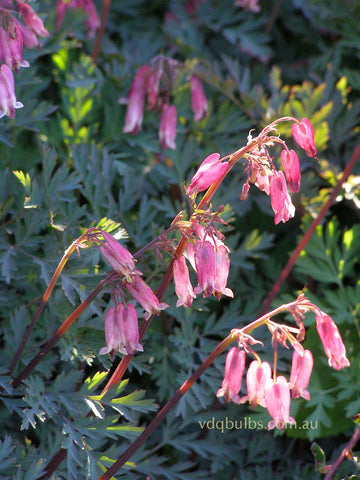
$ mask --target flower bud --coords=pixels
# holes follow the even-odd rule
[[[292,202],[287,190],[285,178],[282,172],[278,170],[270,179],[270,187],[271,205],[273,210],[275,214],[275,224],[277,224],[281,221],[284,223],[295,215],[295,208]]]
[[[175,140],[176,136],[177,114],[176,107],[173,105],[163,104],[160,122],[159,135],[159,139],[161,146],[165,149],[169,148],[174,149],[176,148]]]
[[[192,195],[193,193],[197,193],[205,190],[210,187],[213,183],[219,179],[227,172],[228,168],[228,162],[224,162],[220,161],[220,154],[214,153],[205,158],[205,159],[201,164],[197,171],[191,180],[190,184],[187,190],[188,195]]]
[[[313,359],[312,354],[310,350],[304,350],[303,355],[301,355],[296,349],[293,353],[292,362],[290,380],[290,385],[292,397],[293,398],[303,397],[304,399],[309,400],[310,398],[310,393],[306,389],[309,383],[310,378],[313,366]]]
[[[193,299],[195,296],[190,280],[188,268],[187,268],[185,259],[182,255],[181,257],[174,260],[173,269],[174,280],[175,286],[175,291],[178,298],[176,305],[177,307],[183,305],[186,307],[190,307],[192,305]]]
[[[265,362],[260,363],[255,359],[250,365],[248,369],[246,377],[247,393],[248,400],[253,408],[258,404],[264,407],[266,406],[265,401],[265,389],[268,379],[271,379],[271,367],[269,363]]]
[[[147,65],[143,65],[137,72],[131,86],[128,98],[127,110],[125,118],[125,125],[122,132],[127,133],[136,134],[139,130],[141,126],[143,118],[143,112],[145,97],[147,86],[147,77],[149,68]]]
[[[160,303],[158,299],[150,287],[139,276],[135,276],[134,281],[130,283],[126,281],[124,286],[130,293],[137,302],[144,308],[145,312],[144,320],[148,320],[152,314],[159,314],[161,310],[166,309],[169,305],[165,303]]]
[[[245,366],[245,354],[244,350],[240,350],[236,347],[232,347],[229,351],[226,357],[225,366],[225,371],[224,378],[222,383],[222,387],[217,392],[217,397],[224,397],[225,402],[229,402],[232,401],[236,403],[240,403],[240,398],[238,394],[241,388],[243,374]]]
[[[290,392],[288,383],[285,377],[279,376],[274,383],[274,379],[268,379],[265,390],[265,399],[266,407],[273,420],[268,425],[268,429],[278,428],[282,430],[286,427],[287,423],[295,424],[295,420],[289,416],[290,406]]]
[[[330,316],[321,311],[316,316],[316,324],[317,330],[324,347],[325,352],[328,358],[328,362],[330,366],[337,370],[339,370],[350,365],[350,363],[346,356],[346,351],[339,331],[335,323]]]
[[[15,118],[15,109],[22,108],[23,106],[22,102],[17,102],[15,95],[14,86],[14,79],[13,74],[10,68],[6,64],[2,64],[0,68],[0,118],[6,115],[11,118]]]
[[[294,139],[299,146],[305,150],[307,155],[311,157],[315,157],[317,152],[315,144],[313,127],[310,122],[307,118],[303,118],[300,122],[292,124],[292,134]]]
[[[283,150],[281,153],[281,160],[284,170],[287,181],[292,192],[297,192],[300,187],[300,165],[298,157],[294,150]]]
[[[133,277],[142,273],[135,269],[135,259],[130,252],[119,243],[113,236],[106,232],[101,232],[105,240],[104,244],[100,246],[100,250],[102,254],[105,259],[118,274],[124,277],[129,281],[133,281]]]
[[[208,107],[207,100],[205,96],[202,83],[199,77],[193,75],[190,80],[191,100],[191,104],[194,115],[194,120],[199,121],[203,120],[207,116]]]
[[[26,24],[37,36],[45,37],[49,37],[49,32],[44,28],[43,22],[40,18],[35,12],[28,4],[19,2],[18,7],[20,12],[23,17]]]

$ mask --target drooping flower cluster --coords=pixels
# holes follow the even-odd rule
[[[217,393],[217,397],[223,397],[226,402],[232,401],[239,404],[248,401],[253,408],[257,405],[267,408],[272,420],[268,425],[268,429],[277,428],[284,429],[288,423],[293,424],[294,420],[290,415],[290,398],[297,398],[301,397],[307,400],[311,399],[308,387],[313,366],[313,357],[310,350],[304,350],[299,342],[292,337],[293,355],[289,382],[284,375],[278,376],[273,372],[269,363],[260,361],[259,357],[255,355],[257,359],[251,362],[246,374],[246,380],[247,396],[239,397],[245,366],[245,353],[254,353],[247,342],[249,342],[239,329],[238,334],[238,346],[230,349],[226,357],[224,379],[221,387]],[[331,318],[308,300],[301,294],[295,302],[288,308],[298,325],[298,339],[303,339],[304,332],[302,321],[305,312],[310,311],[315,312],[318,332],[328,359],[329,365],[338,370],[350,365],[346,355],[346,351],[336,324]],[[270,330],[273,334],[274,339],[285,347],[287,339],[291,338],[290,330],[294,330],[285,325],[278,325],[269,320]]]
[[[289,150],[284,141],[277,136],[270,135],[276,128],[276,124],[282,121],[293,121],[292,129],[294,140],[311,156],[316,156],[316,150],[313,130],[309,121],[305,118],[299,121],[291,117],[284,117],[264,128],[258,137],[254,138],[249,134],[247,147],[241,156],[239,151],[221,158],[219,153],[213,153],[206,157],[190,181],[187,191],[190,201],[194,203],[198,193],[208,189],[211,185],[221,181],[233,165],[232,159],[238,155],[245,158],[247,162],[245,172],[247,177],[240,195],[240,200],[247,200],[250,184],[254,184],[257,188],[270,196],[272,208],[275,214],[275,224],[287,221],[295,215],[295,209],[287,187],[294,193],[299,190],[301,176],[299,158],[294,150]],[[276,169],[268,149],[276,143],[282,144],[283,149],[280,156],[284,173]]]
[[[201,292],[204,298],[213,295],[218,299],[223,295],[234,297],[232,290],[226,286],[229,272],[230,263],[228,249],[219,237],[220,233],[212,225],[209,229],[205,229],[199,222],[192,222],[191,229],[193,237],[188,243],[183,256],[174,259],[174,275],[175,291],[178,297],[177,306],[183,305],[187,307],[191,306],[193,299]],[[194,289],[190,280],[189,270],[186,263],[185,256],[196,273],[197,279],[197,285]]]
[[[249,163],[246,168],[247,178],[239,198],[243,200],[247,199],[250,186],[251,183],[271,197],[271,205],[275,215],[275,224],[287,221],[295,215],[295,208],[293,204],[287,188],[287,182],[291,192],[296,193],[300,187],[300,165],[298,157],[294,150],[289,150],[285,143],[278,137],[268,135],[272,130],[276,129],[274,124],[265,128],[259,136],[257,146],[245,155]],[[284,120],[293,120],[292,131],[294,139],[299,146],[304,149],[309,156],[316,156],[316,150],[313,129],[308,119],[304,118],[300,122],[295,119],[287,118]],[[284,172],[277,170],[267,149],[275,143],[280,143],[283,147],[281,154],[281,161]],[[249,144],[253,139],[249,135]]]
[[[63,22],[66,11],[70,9],[75,10],[80,10],[84,12],[86,16],[85,25],[87,29],[87,33],[89,37],[93,37],[100,26],[100,20],[93,0],[58,0],[56,4],[56,28],[59,29]]]
[[[145,310],[144,318],[148,319],[154,314],[158,314],[163,310],[169,306],[165,303],[160,302],[152,290],[141,277],[143,273],[136,269],[136,260],[131,253],[116,240],[113,236],[106,232],[101,232],[105,242],[100,246],[100,250],[104,258],[117,273],[120,277],[119,281],[116,286],[116,291],[120,294],[122,298],[125,298],[125,291],[129,293]],[[116,308],[111,307],[108,311],[105,318],[105,332],[106,346],[100,350],[100,354],[119,351],[125,354],[132,354],[137,350],[142,351],[142,347],[139,343],[138,318],[135,308],[131,303],[120,303],[116,302]]]
[[[113,307],[109,308],[105,317],[105,333],[106,347],[101,348],[99,352],[100,354],[113,353],[118,351],[126,355],[132,354],[136,351],[143,351],[143,347],[139,342],[138,317],[134,306],[130,303],[126,305],[118,304],[115,308]]]
[[[23,46],[30,48],[41,46],[38,37],[46,37],[50,35],[45,28],[42,21],[29,4],[22,0],[15,0],[14,5],[12,0],[0,0],[0,62],[4,62],[0,68],[0,118],[6,115],[12,118],[15,116],[15,110],[24,106],[21,102],[17,102],[15,94],[15,84],[12,70],[18,72],[20,67],[29,67],[29,63],[23,59]]]
[[[177,113],[175,105],[171,103],[172,90],[174,90],[177,79],[177,71],[184,68],[184,66],[171,58],[158,55],[152,60],[149,65],[144,65],[138,69],[133,81],[128,95],[126,100],[127,108],[125,119],[124,133],[136,134],[140,130],[143,119],[143,113],[146,96],[147,98],[147,105],[149,110],[159,111],[161,114],[159,132],[159,142],[164,149],[176,149],[176,143]],[[201,121],[207,114],[207,101],[204,92],[202,83],[199,77],[192,73],[190,79],[191,103],[195,121]]]

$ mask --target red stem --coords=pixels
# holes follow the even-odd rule
[[[341,178],[338,182],[331,194],[328,200],[322,208],[317,217],[312,223],[293,252],[272,288],[268,296],[264,301],[260,313],[260,315],[264,314],[270,307],[272,302],[276,296],[285,280],[292,269],[301,252],[306,246],[315,230],[333,203],[341,188],[343,183],[346,181],[360,155],[360,144],[358,144],[344,170]]]
[[[136,451],[148,438],[177,403],[183,395],[187,392],[203,373],[213,362],[234,340],[233,336],[230,334],[215,348],[198,368],[183,384],[160,411],[153,420],[139,436],[106,472],[100,476],[98,480],[109,480]]]
[[[229,160],[229,169],[224,174],[224,175],[211,185],[202,198],[197,208],[200,209],[204,208],[209,205],[212,198],[218,188],[225,177],[234,165],[238,161],[249,151],[254,147],[255,141],[254,142],[242,148],[230,155],[225,156],[224,158],[230,157]],[[173,272],[173,262],[175,258],[179,258],[183,253],[187,245],[187,241],[183,236],[178,245],[172,261],[171,261],[159,287],[156,294],[160,302],[172,278]],[[126,371],[134,355],[125,355],[116,368],[103,390],[102,393],[105,393],[110,387],[118,384]],[[141,323],[139,331],[139,341],[141,341],[150,324],[152,317],[150,319]]]
[[[346,445],[337,459],[331,466],[329,470],[324,478],[324,480],[331,480],[340,466],[346,458],[349,452],[353,449],[360,438],[360,426],[359,426],[352,436],[350,440],[347,445]]]
[[[35,325],[44,307],[47,302],[58,279],[62,271],[65,266],[71,255],[77,247],[79,248],[82,242],[87,239],[88,235],[97,231],[97,228],[89,228],[85,233],[78,238],[67,248],[54,273],[45,292],[44,293],[41,302],[37,308],[33,317],[30,323],[27,328],[24,336],[19,346],[9,367],[8,375],[11,375],[17,364],[28,340]]]
[[[50,476],[58,467],[66,457],[67,455],[67,450],[63,448],[61,448],[54,456],[50,462],[45,466],[44,471],[46,472],[37,480],[45,480],[49,478]]]
[[[204,372],[225,349],[234,341],[238,338],[239,332],[245,334],[249,334],[255,329],[261,326],[270,318],[286,310],[290,310],[296,304],[298,300],[282,305],[279,307],[252,322],[239,330],[235,329],[231,331],[229,335],[217,345],[204,361],[188,379],[183,384],[160,411],[153,420],[139,436],[118,459],[104,474],[100,476],[98,480],[109,480],[136,451],[148,438],[177,403],[181,398],[192,386],[200,377]]]
[[[111,0],[104,0],[103,2],[103,6],[101,18],[101,21],[99,29],[97,32],[95,43],[93,49],[91,56],[93,63],[96,64],[101,47],[102,38],[105,30],[107,18],[109,13],[111,2]]]
[[[33,369],[44,357],[75,321],[86,309],[92,302],[100,292],[109,282],[116,273],[112,271],[99,283],[82,303],[78,306],[40,350],[40,351],[21,372],[13,381],[13,387],[17,388],[25,377],[26,378]]]
[[[156,293],[157,298],[161,301],[170,282],[172,277],[173,269],[173,263],[174,259],[182,255],[187,243],[187,241],[182,237],[177,247],[176,251],[172,260],[169,265],[167,270]],[[110,387],[118,384],[126,371],[133,357],[133,354],[129,355],[123,356],[121,360],[112,375],[103,389],[102,394],[106,392]],[[153,317],[153,316],[147,320],[143,320],[140,326],[139,333],[139,341],[141,341],[145,334],[148,328]]]

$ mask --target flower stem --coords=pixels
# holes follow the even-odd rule
[[[40,351],[21,372],[13,381],[13,387],[17,388],[25,377],[26,378],[35,367],[44,357],[74,322],[86,309],[92,302],[100,292],[117,274],[113,271],[108,274],[106,278],[99,282],[99,283],[88,296],[72,313],[63,323],[41,349]]]
[[[147,439],[154,431],[181,398],[199,378],[202,374],[225,349],[237,338],[231,333],[221,342],[217,346],[208,356],[200,366],[196,370],[182,385],[155,417],[152,421],[140,435],[108,470],[104,474],[100,476],[98,480],[109,480],[136,451]]]
[[[281,306],[261,317],[241,329],[233,329],[227,337],[219,343],[203,362],[195,371],[181,386],[140,435],[118,459],[104,474],[100,476],[98,480],[109,480],[136,451],[148,438],[182,397],[200,377],[204,372],[225,349],[234,341],[238,338],[239,333],[248,334],[255,329],[266,323],[268,319],[275,315],[291,308],[297,303],[297,299],[295,301]]]
[[[331,465],[330,469],[327,473],[324,478],[324,480],[329,480],[333,479],[336,472],[340,466],[347,457],[348,453],[353,449],[360,438],[360,425],[355,431],[350,440],[344,448],[335,462]]]
[[[87,239],[89,233],[93,232],[97,229],[89,228],[84,234],[79,237],[68,247],[58,265],[41,300],[41,302],[37,308],[33,317],[18,348],[10,365],[9,368],[8,374],[11,375],[17,364],[28,340],[35,325],[42,312],[44,307],[47,302],[58,279],[61,273],[69,258],[76,248],[80,246],[83,241]]]
[[[166,271],[158,289],[156,295],[159,301],[161,301],[172,278],[173,270],[173,265],[174,259],[182,255],[186,247],[187,241],[183,236],[180,240],[175,253]],[[121,360],[112,375],[103,389],[102,394],[106,392],[110,387],[118,384],[122,378],[128,367],[133,357],[133,354],[123,356]],[[152,315],[148,320],[143,320],[140,326],[139,333],[139,341],[140,343],[145,334],[153,317]]]
[[[111,4],[111,0],[104,0],[103,3],[103,7],[101,17],[100,25],[99,29],[97,33],[95,42],[91,56],[93,63],[96,64],[97,62],[98,56],[100,52],[101,44],[103,35],[105,30],[107,18],[108,16]]]

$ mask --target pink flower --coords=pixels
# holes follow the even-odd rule
[[[14,86],[14,79],[13,74],[10,68],[6,64],[2,64],[0,68],[0,118],[6,115],[11,118],[15,118],[15,109],[22,108],[23,106],[22,102],[17,102],[15,95]]]
[[[248,198],[248,194],[250,187],[249,181],[247,180],[243,185],[242,190],[239,196],[240,198],[240,200],[247,200]]]
[[[228,254],[228,250],[224,244],[220,241],[215,244],[210,239],[208,241],[198,240],[195,245],[195,267],[196,271],[198,284],[193,293],[197,294],[202,292],[204,297],[207,297],[214,294],[219,300],[222,294],[232,297],[234,296],[232,290],[226,287],[229,270],[230,262]]]
[[[178,307],[182,305],[186,307],[190,307],[192,305],[193,299],[195,296],[190,280],[188,268],[187,268],[185,259],[182,255],[181,257],[174,260],[173,269],[174,280],[175,286],[175,291],[178,298],[176,305]]]
[[[260,7],[258,4],[259,0],[236,0],[234,4],[234,6],[241,7],[245,9],[243,10],[249,10],[255,12],[256,12],[260,11]]]
[[[292,397],[293,398],[303,397],[304,399],[309,400],[310,398],[310,393],[306,389],[309,383],[310,378],[313,366],[313,359],[312,354],[310,350],[305,350],[302,355],[295,349],[293,353],[292,362],[290,380],[290,385]]]
[[[273,173],[272,171],[261,166],[256,167],[258,168],[255,167],[255,185],[259,190],[265,192],[268,196],[270,193],[270,178],[272,177]]]
[[[192,223],[193,232],[199,237],[195,244],[189,243],[186,249],[186,257],[196,272],[197,276],[198,284],[194,291],[195,294],[202,292],[204,297],[214,294],[219,300],[222,294],[232,297],[234,296],[232,290],[226,287],[229,270],[230,262],[228,253],[228,249],[221,240],[214,235],[207,234],[203,226],[197,222]]]
[[[128,97],[128,102],[126,115],[125,120],[125,125],[122,132],[127,133],[136,134],[139,130],[141,126],[143,118],[143,112],[145,97],[147,86],[147,79],[149,67],[145,65],[138,70],[132,83]]]
[[[23,39],[23,44],[24,42],[25,47],[30,48],[39,47],[41,44],[36,35],[32,30],[25,25],[20,22],[17,22],[18,26],[21,31]]]
[[[99,352],[101,354],[120,352],[126,355],[132,354],[136,351],[143,351],[143,347],[139,342],[139,335],[137,314],[133,305],[128,303],[127,307],[120,303],[116,308],[109,308],[105,317],[105,333],[106,347],[101,348]]]
[[[284,149],[281,153],[281,159],[287,181],[292,192],[297,192],[300,187],[300,165],[298,157],[295,151],[291,150],[288,151]]]
[[[350,363],[346,356],[346,350],[338,329],[335,323],[330,316],[321,311],[316,315],[316,324],[317,330],[324,347],[325,352],[328,358],[328,362],[334,369],[339,370],[350,365]]]
[[[231,289],[226,287],[229,272],[230,262],[228,252],[228,248],[224,245],[218,243],[215,247],[215,273],[213,293],[219,300],[222,294],[223,294],[232,298],[235,297]]]
[[[158,104],[159,96],[159,92],[161,72],[157,68],[152,70],[148,77],[147,86],[147,98],[148,108],[149,110],[153,110],[157,108]]]
[[[191,100],[191,104],[194,115],[194,120],[197,121],[203,120],[207,116],[208,107],[207,100],[205,96],[202,83],[199,77],[193,75],[190,80]]]
[[[76,0],[71,0],[67,1],[63,0],[58,0],[56,4],[56,29],[59,29],[63,21],[66,11],[71,8],[76,8],[75,1]]]
[[[169,106],[167,103],[162,106],[162,111],[161,115],[159,133],[159,139],[161,146],[165,149],[169,148],[174,149],[176,148],[175,140],[176,136],[177,112],[174,105]]]
[[[192,195],[193,193],[197,193],[205,190],[210,187],[213,183],[222,177],[227,172],[228,168],[228,162],[224,162],[220,161],[220,154],[214,153],[205,158],[205,160],[201,164],[197,171],[191,180],[190,184],[187,190],[188,195]]]
[[[240,403],[240,398],[238,394],[241,388],[242,379],[245,366],[245,354],[244,350],[240,350],[236,347],[232,347],[229,351],[226,357],[225,366],[225,371],[224,378],[222,383],[222,387],[217,392],[217,397],[224,397],[225,402],[229,402],[232,401],[236,403]]]
[[[195,264],[197,275],[198,286],[194,290],[195,294],[203,292],[203,296],[206,297],[212,295],[214,285],[215,273],[215,252],[213,244],[208,241],[197,240],[195,247]]]
[[[250,365],[248,369],[246,377],[247,393],[247,398],[249,402],[253,408],[258,404],[264,407],[266,406],[265,401],[265,389],[267,381],[271,378],[271,367],[269,363],[265,362],[260,363],[255,359]]]
[[[97,13],[95,5],[92,0],[58,0],[56,4],[56,28],[59,29],[63,21],[65,14],[68,9],[82,9],[86,13],[86,17],[85,24],[87,28],[88,34],[89,37],[93,36],[96,31],[100,25],[100,19]]]
[[[164,303],[160,303],[158,299],[151,289],[139,276],[135,276],[133,284],[126,281],[125,282],[124,286],[130,293],[137,302],[144,308],[145,312],[144,320],[148,320],[153,314],[159,314],[161,310],[167,309],[168,304]]]
[[[287,190],[285,178],[282,172],[278,170],[270,179],[270,187],[271,205],[273,210],[275,214],[275,224],[277,224],[281,221],[284,223],[295,215],[295,208],[292,202]]]
[[[268,411],[273,420],[268,425],[268,429],[278,428],[282,430],[286,427],[287,423],[295,424],[295,420],[289,416],[290,408],[290,392],[288,383],[285,377],[279,376],[274,383],[274,379],[268,379],[265,389],[265,403]]]
[[[35,12],[28,4],[19,2],[18,5],[19,10],[24,19],[27,26],[38,36],[45,37],[49,37],[49,32],[44,28],[43,22]]]
[[[16,21],[9,23],[8,31],[6,31],[0,27],[0,50],[2,53],[2,57],[7,65],[11,68],[18,72],[19,67],[29,67],[29,63],[22,59],[23,39],[21,31]]]
[[[142,274],[135,269],[135,264],[136,260],[129,251],[125,248],[111,235],[106,232],[101,232],[105,240],[104,244],[100,246],[100,250],[102,254],[105,259],[118,274],[124,277],[127,281],[132,282],[134,281],[134,276]]]
[[[314,133],[313,128],[309,120],[304,117],[300,122],[292,124],[292,134],[297,144],[306,151],[307,155],[311,157],[315,157],[317,152],[314,139]]]
[[[96,32],[100,26],[100,19],[97,13],[97,11],[93,0],[77,0],[77,7],[82,9],[87,15],[86,22],[85,20],[85,25],[87,28],[87,32],[89,37],[93,37]]]

